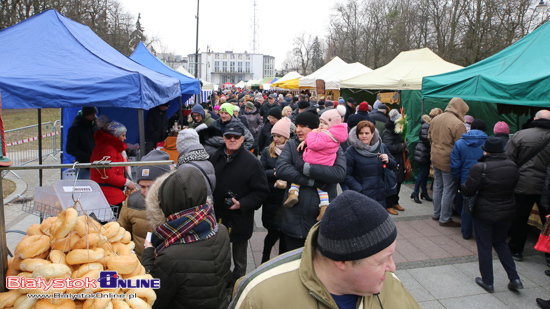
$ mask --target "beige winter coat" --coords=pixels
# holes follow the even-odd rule
[[[450,156],[455,142],[459,140],[463,134],[467,132],[464,123],[464,117],[467,113],[469,109],[468,105],[460,98],[454,97],[448,104],[444,113],[431,120],[428,134],[428,138],[431,144],[431,160],[434,167],[446,172],[450,172]]]

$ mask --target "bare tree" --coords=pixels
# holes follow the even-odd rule
[[[302,75],[306,75],[309,72],[311,72],[311,68],[313,55],[313,41],[312,35],[303,34],[294,38],[293,42],[293,52],[299,64],[302,71]]]

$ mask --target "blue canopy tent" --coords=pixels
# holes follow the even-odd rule
[[[67,129],[79,108],[86,106],[96,106],[106,115],[123,123],[127,126],[130,141],[138,141],[138,110],[149,109],[180,96],[179,80],[153,71],[134,62],[107,44],[88,27],[73,21],[54,10],[47,10],[0,32],[0,88],[2,92],[3,107],[8,109],[37,108],[66,108],[68,112],[72,106],[75,110],[74,114],[64,113]],[[63,162],[72,162],[73,158],[65,154]],[[67,130],[63,130],[63,140],[66,140]],[[127,109],[132,109],[130,114]]]
[[[154,71],[176,78],[180,81],[181,92],[181,96],[171,101],[167,113],[169,117],[175,113],[181,106],[181,102],[187,101],[192,95],[201,93],[200,82],[198,79],[191,78],[172,69],[167,66],[153,55],[141,41],[138,45],[130,57],[134,61]]]

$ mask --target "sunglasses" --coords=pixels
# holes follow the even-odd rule
[[[237,140],[242,136],[236,135],[228,134],[223,136],[225,137],[223,138],[226,138],[228,140]]]

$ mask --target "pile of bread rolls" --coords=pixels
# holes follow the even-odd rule
[[[27,234],[15,248],[14,257],[9,258],[7,276],[17,276],[31,278],[41,277],[46,280],[53,278],[90,278],[99,279],[100,271],[107,270],[115,270],[124,279],[147,279],[152,277],[147,274],[133,251],[135,245],[131,240],[131,234],[123,228],[116,222],[112,222],[102,225],[88,216],[78,216],[78,212],[73,208],[67,208],[56,217],[51,217],[45,220],[40,224],[34,224],[27,229]],[[142,309],[151,308],[156,298],[155,292],[151,289],[101,289],[98,282],[98,289],[50,289],[46,292],[42,289],[21,289],[0,293],[0,309],[7,308],[37,308],[62,308],[66,309],[79,308],[92,308],[96,309],[113,308],[131,308]],[[104,298],[98,299],[78,299],[74,301],[70,299],[44,299],[40,300],[28,298],[26,294],[49,294],[60,293],[87,294],[95,292],[121,294],[136,294],[137,298],[113,299]]]

